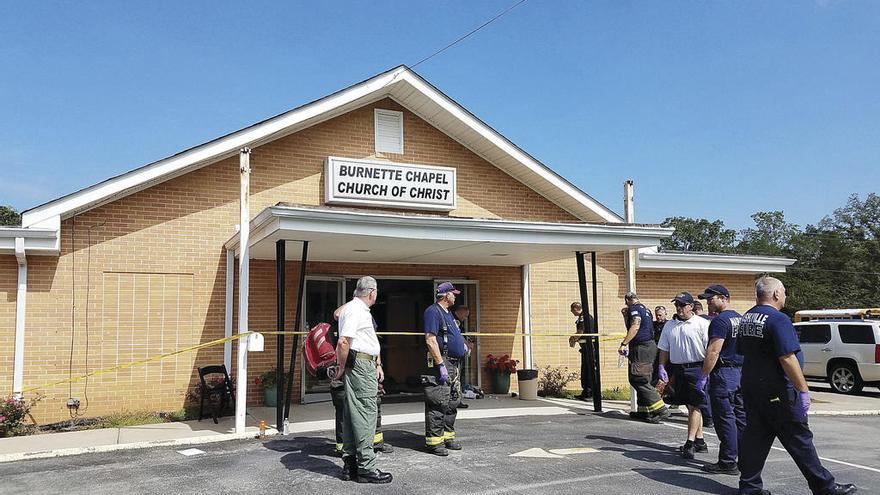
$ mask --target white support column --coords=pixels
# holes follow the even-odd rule
[[[634,223],[634,184],[632,180],[627,180],[624,184],[624,218],[626,223]],[[637,253],[637,249],[631,249],[626,252],[625,261],[625,265],[627,284],[627,292],[636,292],[635,265]],[[630,386],[630,401],[631,411],[637,411],[637,393],[634,387]]]
[[[636,292],[635,270],[637,251],[636,249],[631,249],[626,252],[625,260],[627,284],[627,292]],[[632,180],[627,180],[624,184],[624,197],[625,223],[634,223],[634,184]]]
[[[234,263],[235,255],[233,250],[226,250],[226,281],[225,304],[225,331],[224,336],[227,338],[232,336],[233,326],[234,282]],[[224,364],[229,372],[232,373],[232,341],[227,341],[224,345]]]
[[[522,265],[522,294],[523,316],[523,342],[524,364],[524,369],[533,369],[532,351],[531,322],[530,314],[531,310],[530,295],[531,291],[530,284],[530,264]]]
[[[251,171],[249,161],[250,149],[246,147],[240,150],[240,220],[239,243],[239,334],[248,332],[249,259],[249,176]],[[236,396],[235,433],[240,434],[245,433],[246,417],[247,383],[247,338],[239,338],[238,343],[238,356],[236,376],[237,389]]]
[[[15,238],[15,254],[18,266],[17,292],[16,303],[16,313],[13,372],[13,396],[20,398],[22,396],[23,384],[24,351],[27,284],[27,262],[24,247],[24,238]]]

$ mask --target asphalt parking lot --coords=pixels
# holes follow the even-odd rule
[[[380,457],[379,468],[394,473],[395,481],[389,485],[362,485],[337,479],[342,461],[332,456],[331,431],[300,437],[237,441],[197,446],[201,453],[187,457],[168,447],[17,462],[0,465],[0,493],[63,493],[68,494],[169,493],[215,494],[222,493],[294,493],[298,494],[357,493],[476,495],[530,493],[628,495],[736,493],[737,477],[703,474],[698,465],[716,460],[717,443],[712,435],[706,435],[711,451],[690,462],[679,457],[675,448],[684,440],[684,417],[677,416],[663,425],[649,425],[632,421],[618,411],[601,414],[574,411],[556,416],[503,418],[461,421],[458,430],[465,449],[442,459],[422,452],[422,424],[396,425],[385,434],[396,450]],[[880,422],[876,416],[810,418],[820,455],[839,481],[857,483],[861,493],[880,493],[880,455],[875,440],[880,437]],[[808,494],[806,484],[786,452],[773,450],[765,470],[765,487],[775,494]]]

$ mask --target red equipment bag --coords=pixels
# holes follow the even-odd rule
[[[330,328],[330,324],[326,323],[319,323],[309,331],[303,343],[304,349],[303,353],[307,370],[310,375],[322,378],[326,378],[326,368],[336,363],[336,353],[335,348],[329,340],[328,335]]]

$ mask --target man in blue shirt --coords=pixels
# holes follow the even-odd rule
[[[715,315],[709,326],[709,341],[701,375],[701,383],[709,382],[708,392],[715,429],[720,441],[718,462],[704,465],[703,470],[712,473],[735,475],[739,473],[737,468],[738,446],[746,421],[741,388],[741,370],[743,359],[736,351],[736,329],[739,324],[741,315],[730,308],[730,292],[722,285],[711,285],[698,297],[707,301],[709,311]]]
[[[440,456],[448,456],[448,450],[461,450],[461,445],[456,439],[454,424],[461,399],[459,368],[460,360],[465,356],[467,349],[464,339],[454,318],[449,309],[455,302],[456,295],[461,293],[449,282],[443,282],[437,286],[436,302],[425,310],[423,326],[428,354],[428,374],[421,376],[425,390],[425,443],[428,452]]]
[[[626,310],[623,315],[628,331],[619,348],[619,354],[629,358],[628,378],[637,395],[637,411],[631,412],[632,417],[656,424],[669,417],[670,413],[657,391],[651,384],[655,358],[657,354],[657,346],[653,339],[653,322],[646,307],[640,303],[638,296],[634,292],[625,293]]]
[[[741,495],[757,494],[766,495],[771,493],[763,489],[761,473],[774,439],[778,438],[807,480],[810,489],[814,495],[841,495],[855,493],[857,488],[851,484],[842,485],[835,482],[834,477],[821,464],[814,446],[807,419],[810,402],[809,389],[802,373],[803,357],[795,330],[789,318],[780,311],[784,306],[786,298],[785,286],[777,279],[765,276],[756,281],[756,306],[744,314],[737,329],[737,349],[744,357],[742,373],[742,386],[747,422],[740,447],[739,467],[740,471],[739,491]]]

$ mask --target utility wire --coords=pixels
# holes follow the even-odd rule
[[[519,0],[519,1],[506,9],[476,28],[428,56],[420,60],[416,63],[410,66],[411,69],[436,56],[460,42],[469,37],[488,25],[506,14],[523,3],[528,0]]]

